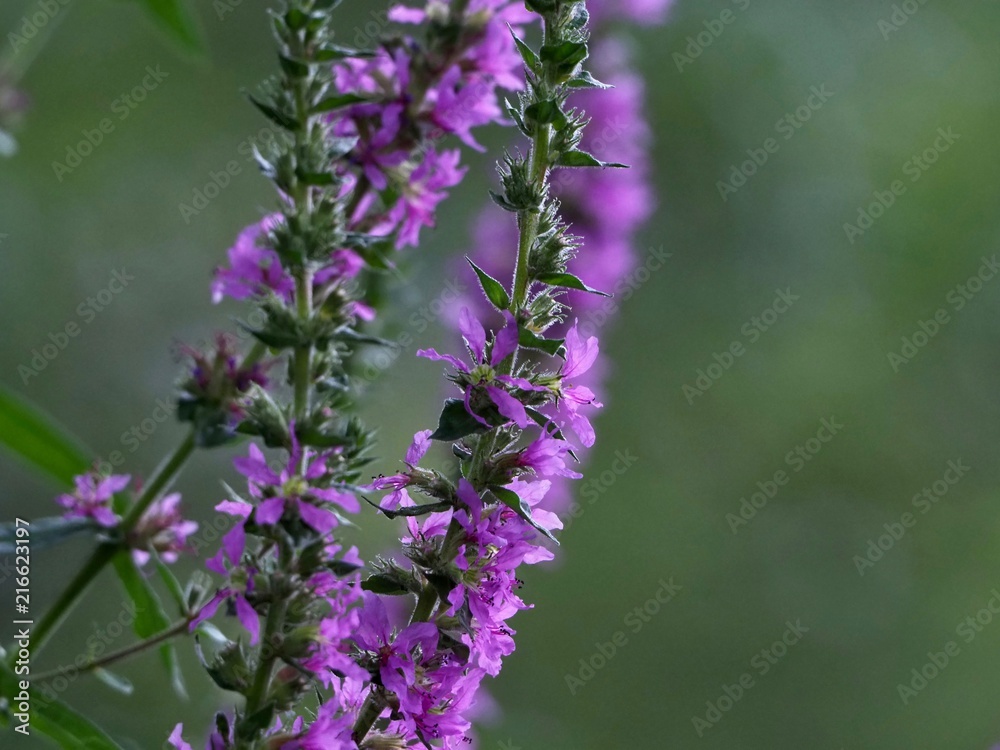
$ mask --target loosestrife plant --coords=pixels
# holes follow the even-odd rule
[[[231,337],[222,336],[206,351],[186,350],[192,366],[179,384],[178,417],[191,428],[179,446],[145,483],[94,471],[76,476],[74,489],[58,498],[66,519],[57,533],[96,528],[101,544],[32,633],[35,655],[98,573],[111,564],[146,614],[135,626],[142,641],[82,666],[111,680],[108,665],[147,648],[159,648],[179,685],[171,640],[192,633],[199,658],[213,682],[239,699],[218,714],[206,746],[214,749],[466,747],[481,685],[515,648],[511,617],[528,606],[519,595],[519,567],[552,559],[559,518],[544,506],[554,482],[577,477],[577,452],[596,441],[590,417],[599,404],[585,380],[598,355],[597,338],[583,333],[567,303],[569,291],[595,293],[569,267],[582,246],[562,215],[552,184],[565,169],[614,167],[580,147],[587,118],[570,99],[575,92],[606,88],[584,66],[589,56],[588,13],[582,0],[430,0],[423,8],[396,6],[389,15],[404,31],[381,40],[375,50],[348,49],[333,42],[337,0],[289,0],[272,18],[282,75],[249,98],[285,135],[255,155],[262,172],[276,186],[277,210],[242,232],[212,282],[212,297],[247,300],[260,310],[252,349],[241,353]],[[461,179],[460,150],[440,148],[446,135],[479,149],[472,130],[499,121],[513,124],[527,142],[501,158],[495,210],[516,227],[516,237],[495,252],[511,259],[509,285],[470,261],[485,300],[458,313],[463,352],[418,351],[418,357],[445,364],[453,396],[444,403],[436,427],[417,432],[397,474],[366,478],[373,436],[357,417],[350,361],[358,347],[384,344],[362,330],[375,315],[365,296],[374,273],[392,267],[394,252],[418,243],[420,228],[433,225],[436,206]],[[189,548],[196,525],[182,517],[180,496],[168,489],[194,450],[248,439],[250,443],[234,465],[243,480],[215,508],[230,521],[218,551],[205,563],[213,578],[180,585],[167,566]],[[342,532],[364,510],[405,523],[398,551],[365,562]],[[157,574],[182,611],[175,623],[166,618],[148,582]],[[458,458],[459,470],[453,477],[424,464],[435,443]],[[75,717],[89,747],[118,747],[83,717]],[[38,709],[50,728],[69,712],[53,696]],[[176,725],[168,744],[182,750],[198,729]],[[241,633],[231,641],[215,626],[233,618]],[[0,674],[0,690],[11,700],[10,658]]]

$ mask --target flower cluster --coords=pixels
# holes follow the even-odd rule
[[[592,22],[591,65],[597,77],[614,88],[582,90],[574,101],[590,119],[581,145],[598,158],[629,164],[628,170],[598,169],[565,171],[554,174],[550,185],[587,252],[575,269],[584,282],[619,293],[629,288],[621,284],[640,264],[635,237],[656,208],[648,167],[651,135],[644,111],[644,80],[633,70],[629,51],[612,21],[632,21],[647,24],[663,22],[674,0],[631,0],[627,2],[592,0],[588,4]],[[507,247],[517,244],[517,228],[488,207],[477,217],[473,230],[473,261],[494,277],[502,278],[513,271]],[[581,321],[577,327],[588,334],[597,333],[615,318],[619,302],[572,290],[568,299]],[[557,482],[548,496],[546,507],[562,512],[571,503],[570,488],[565,482]],[[599,361],[580,383],[599,393],[610,370]],[[474,305],[479,314],[489,315],[489,308],[481,299],[469,297],[464,304]],[[476,278],[463,260],[455,269],[473,283]]]
[[[420,228],[434,226],[436,208],[465,175],[458,148],[440,149],[441,140],[451,135],[469,148],[481,150],[473,132],[482,126],[503,121],[498,91],[522,88],[521,63],[510,30],[532,19],[522,4],[508,0],[478,0],[448,3],[428,0],[422,9],[399,4],[390,10],[387,18],[405,28],[414,27],[424,33],[418,36],[403,33],[386,38],[370,55],[342,50],[342,59],[333,66],[335,95],[323,98],[318,107],[328,110],[327,137],[345,145],[344,156],[332,167],[352,195],[346,222],[348,229],[387,238],[398,248],[418,244]],[[229,252],[230,267],[218,269],[213,287],[213,300],[271,294],[289,300],[295,283],[280,265],[273,232],[283,218],[274,213],[242,231]],[[350,248],[336,248],[323,262],[316,284],[354,278],[366,261]],[[374,315],[368,307],[357,309],[364,320]]]
[[[129,548],[136,563],[141,566],[146,564],[154,553],[166,563],[174,563],[181,553],[188,551],[186,539],[198,529],[198,524],[183,517],[180,510],[181,497],[180,493],[170,493],[150,503],[132,525],[123,529],[125,546]],[[115,507],[115,495],[125,490],[131,481],[130,475],[102,475],[96,472],[76,476],[74,493],[64,493],[57,498],[57,503],[65,509],[65,519],[88,519],[103,529],[117,531],[123,522]]]
[[[589,286],[567,270],[581,243],[562,219],[555,192],[576,188],[581,212],[587,211],[587,178],[564,178],[565,167],[607,167],[581,146],[586,119],[567,99],[578,90],[603,87],[583,66],[589,55],[586,11],[581,0],[431,2],[421,8],[396,7],[389,18],[425,33],[390,37],[369,57],[339,49],[329,83],[285,63],[286,81],[263,110],[292,131],[295,153],[320,139],[329,146],[309,170],[283,177],[283,155],[260,155],[282,198],[282,210],[244,233],[230,253],[231,267],[216,275],[213,295],[256,299],[268,322],[251,333],[272,353],[287,352],[292,404],[280,404],[273,384],[252,391],[240,430],[289,455],[277,468],[256,442],[234,464],[248,484],[216,507],[235,523],[207,567],[224,580],[190,626],[194,631],[222,611],[238,620],[246,636],[226,643],[204,662],[217,685],[244,697],[243,707],[219,716],[209,748],[455,748],[467,746],[484,679],[496,676],[515,647],[511,618],[530,606],[521,597],[520,567],[551,560],[560,518],[543,507],[556,480],[579,478],[577,452],[594,444],[593,411],[602,405],[586,381],[599,356],[598,340],[569,319],[567,301]],[[517,258],[510,289],[472,264],[488,305],[469,306],[457,316],[465,350],[461,355],[422,348],[417,356],[446,364],[457,395],[444,403],[437,428],[416,433],[400,472],[358,485],[368,434],[343,412],[349,407],[346,356],[351,342],[360,341],[356,297],[344,284],[372,261],[381,237],[400,247],[415,242],[447,190],[461,178],[458,151],[437,151],[435,141],[447,134],[476,149],[473,129],[501,118],[496,88],[521,90],[506,112],[532,144],[530,157],[506,156],[495,202],[517,216]],[[387,518],[406,518],[400,556],[376,559],[362,576],[360,557],[335,539],[366,492],[386,493],[375,507]],[[287,59],[308,61],[308,51],[328,59],[332,49],[299,17],[289,11],[278,24]],[[424,463],[435,443],[446,444],[462,463],[458,476],[449,476]],[[545,25],[545,44],[536,53],[518,36],[518,27],[535,19]],[[322,686],[324,701],[309,719],[295,709],[310,688]],[[413,614],[404,619],[385,597],[414,598]],[[187,748],[178,725],[170,739],[175,748]],[[314,19],[313,0],[299,0]]]

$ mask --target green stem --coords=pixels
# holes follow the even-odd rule
[[[96,548],[91,556],[33,630],[32,637],[33,654],[37,655],[55,630],[59,627],[93,581],[123,546],[128,535],[145,511],[174,479],[194,450],[195,441],[193,430],[169,457],[160,465],[123,521],[120,527],[120,541],[105,543]]]
[[[140,496],[124,518],[121,527],[122,531],[125,536],[133,529],[147,509],[174,480],[195,449],[196,445],[194,430],[191,430],[181,444],[162,462],[144,488]]]
[[[43,682],[68,673],[86,673],[109,665],[128,658],[161,644],[177,636],[187,632],[192,618],[186,618],[179,621],[165,630],[129,646],[87,663],[79,667],[60,667],[31,677],[31,682]]]
[[[284,597],[278,596],[269,606],[261,643],[260,659],[251,690],[248,694],[243,715],[248,718],[253,717],[264,705],[270,689],[274,668],[278,658],[277,650],[274,640],[282,631],[287,607]],[[246,739],[245,745],[238,737],[238,748],[252,748],[257,732],[252,736]]]
[[[384,709],[386,704],[382,696],[372,691],[366,699],[360,711],[352,731],[352,738],[359,746],[373,726]]]
[[[411,623],[426,622],[429,620],[438,599],[437,593],[435,589],[431,584],[427,584],[423,589],[417,601],[415,608],[411,617]]]

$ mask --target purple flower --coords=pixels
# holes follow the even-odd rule
[[[256,523],[263,525],[277,524],[287,512],[295,512],[307,526],[324,535],[340,524],[337,512],[328,506],[332,504],[354,514],[360,510],[358,500],[348,491],[317,486],[317,482],[327,474],[326,461],[333,452],[315,453],[307,448],[303,451],[295,436],[294,424],[291,426],[292,448],[285,468],[279,475],[270,468],[263,453],[254,443],[250,445],[248,457],[234,459],[234,466],[248,478],[251,495],[259,501],[254,516]],[[306,468],[300,475],[298,468],[304,458]]]
[[[67,518],[91,518],[99,525],[108,528],[116,526],[120,520],[112,509],[113,495],[126,487],[131,479],[130,475],[110,475],[106,477],[94,472],[74,477],[75,489],[74,494],[62,494],[57,499],[57,503],[67,510],[63,515]]]
[[[565,341],[566,357],[560,374],[561,380],[559,391],[561,398],[558,403],[556,421],[563,427],[568,427],[575,432],[585,447],[592,447],[595,441],[595,433],[588,418],[582,412],[583,408],[589,406],[600,408],[601,406],[592,390],[582,385],[575,385],[570,381],[587,372],[593,365],[599,353],[597,338],[592,336],[585,340],[579,333],[577,323],[567,333]]]
[[[199,624],[209,619],[215,615],[220,605],[224,602],[231,602],[235,609],[235,613],[240,622],[250,635],[250,645],[256,645],[259,640],[260,627],[259,618],[254,608],[242,593],[232,588],[221,588],[214,597],[205,604],[190,624],[189,630],[193,632]]]
[[[572,452],[572,447],[567,441],[558,439],[546,432],[518,453],[517,462],[518,466],[529,469],[541,476],[561,476],[575,479],[582,478],[581,474],[566,468],[566,459]]]
[[[271,214],[259,222],[244,229],[238,236],[236,242],[228,253],[231,268],[218,268],[212,286],[212,301],[218,303],[225,297],[241,300],[270,291],[288,301],[294,290],[294,280],[283,268],[275,250],[260,246],[261,239],[282,220],[281,214]]]
[[[420,227],[434,227],[436,206],[448,196],[444,189],[457,185],[464,177],[466,169],[459,167],[460,153],[454,150],[439,153],[429,148],[423,160],[402,187],[401,198],[387,214],[387,221],[397,229],[399,246],[417,245]]]
[[[132,548],[132,557],[140,567],[150,560],[150,549],[154,550],[168,564],[176,561],[180,552],[185,551],[187,537],[197,531],[198,523],[183,519],[179,507],[182,496],[178,493],[172,493],[153,503],[145,512],[129,535],[129,544]]]
[[[423,622],[413,623],[394,635],[384,604],[378,596],[370,592],[364,592],[360,620],[354,639],[356,644],[361,651],[370,653],[384,685],[399,697],[401,706],[406,702],[411,688],[416,684],[418,668],[435,655],[439,637],[437,627],[431,623]]]
[[[504,387],[527,390],[539,389],[526,379],[496,373],[496,368],[516,351],[518,346],[518,329],[513,317],[509,312],[504,312],[505,326],[495,334],[489,357],[486,356],[486,333],[481,323],[466,307],[460,312],[459,327],[472,359],[472,368],[456,357],[447,354],[441,355],[435,349],[418,350],[417,355],[431,360],[449,362],[458,372],[459,376],[456,381],[463,390],[466,409],[477,421],[489,428],[489,424],[473,407],[473,396],[483,392],[502,415],[522,429],[526,428],[532,423],[526,412],[524,405]]]
[[[381,507],[387,510],[393,510],[402,505],[412,505],[405,488],[413,484],[413,479],[410,473],[401,473],[392,476],[375,478],[371,484],[363,488],[370,491],[393,490],[390,494],[384,498]],[[432,430],[424,430],[415,434],[412,442],[406,454],[405,462],[412,471],[430,448]]]

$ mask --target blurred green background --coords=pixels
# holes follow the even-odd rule
[[[878,26],[895,12],[888,0],[679,1],[667,27],[634,31],[637,55],[648,80],[660,207],[639,248],[665,247],[674,256],[629,300],[603,346],[617,364],[590,469],[601,485],[581,498],[583,512],[565,532],[560,563],[528,573],[525,594],[538,607],[517,617],[518,650],[491,689],[503,714],[481,733],[483,748],[593,750],[612,748],[984,750],[1000,739],[1000,621],[956,632],[961,621],[985,608],[1000,580],[997,438],[1000,434],[1000,277],[985,282],[959,312],[949,295],[1000,249],[1000,99],[1000,5],[972,0],[908,0],[915,14],[892,32]],[[182,434],[175,424],[160,425],[131,452],[121,434],[151,415],[178,373],[170,342],[201,340],[242,308],[210,305],[206,283],[235,234],[273,201],[240,146],[265,125],[239,95],[274,70],[263,6],[248,0],[221,19],[208,1],[198,4],[209,53],[202,60],[184,57],[130,4],[78,0],[22,82],[33,100],[17,157],[0,162],[0,379],[71,425],[100,456],[125,448],[130,473],[146,476]],[[178,719],[198,738],[227,697],[213,689],[182,645],[192,699],[182,703],[165,688],[155,657],[147,655],[120,668],[137,688],[130,699],[87,677],[75,681],[65,699],[112,730],[127,748],[158,748]],[[435,420],[440,367],[413,364],[408,355],[366,396],[365,419],[384,426],[380,455],[402,456],[407,436]],[[467,183],[444,208],[437,231],[427,233],[413,281],[399,290],[404,318],[439,292],[447,260],[467,248],[467,218],[480,207],[492,174],[488,159],[476,157]],[[35,667],[67,662],[122,610],[117,582],[104,578]],[[58,182],[51,166],[157,64],[168,77],[78,167]],[[17,370],[40,347],[122,268],[135,279],[41,372],[25,385]],[[0,463],[2,517],[50,515],[55,488],[2,456]],[[201,520],[220,497],[218,476],[232,477],[231,450],[199,455],[178,485]],[[83,542],[34,558],[35,608],[51,601],[88,549]],[[185,223],[177,206],[234,159],[242,170],[206,208]],[[951,640],[961,647],[945,669],[905,705],[897,688]],[[853,245],[843,227],[897,179],[907,189]],[[771,137],[778,149],[745,185],[722,201],[718,184]],[[917,521],[862,577],[854,559],[908,511]],[[728,516],[780,470],[790,479],[736,534]],[[943,307],[949,320],[909,362],[893,368],[888,357]],[[728,7],[735,20],[681,72],[674,57]],[[621,630],[628,642],[572,694],[565,680]],[[972,468],[925,514],[911,499],[944,477],[950,459]],[[691,404],[684,392],[736,340],[744,353]],[[833,94],[789,139],[775,124],[823,86]],[[742,329],[771,306],[778,288],[800,297],[763,335],[750,337]],[[960,136],[915,183],[911,158],[934,146],[939,127]],[[809,631],[763,674],[761,654],[798,619]],[[343,7],[346,44],[382,4],[354,1]],[[392,542],[392,526],[367,515],[357,540],[374,551]],[[632,617],[671,577],[683,589],[646,622]],[[19,28],[25,4],[7,0],[0,7],[0,29]],[[824,417],[845,427],[813,455],[808,452]],[[734,706],[719,698],[746,673],[754,680]],[[727,711],[700,735],[691,717],[713,720],[708,701]],[[617,450],[638,458],[620,477],[612,472]],[[3,735],[2,747],[42,747],[40,740]],[[447,333],[433,326],[420,345],[443,341]]]

